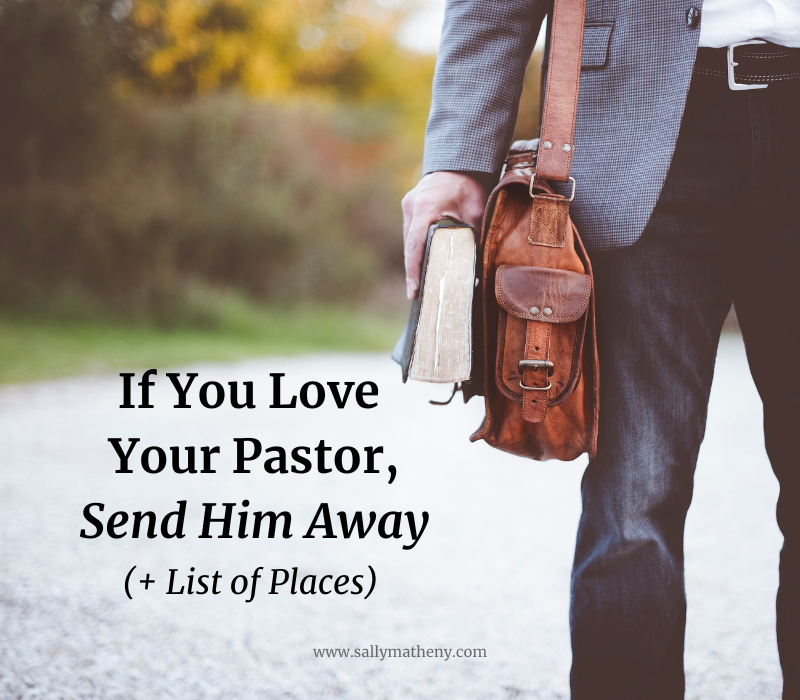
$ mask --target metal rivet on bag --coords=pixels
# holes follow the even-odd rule
[[[569,152],[571,149],[571,145],[566,143],[564,145],[563,143],[562,150],[565,152]]]
[[[534,306],[535,307],[531,307],[530,312],[534,316],[539,314],[540,311],[539,308]]]
[[[551,149],[552,145],[553,144],[549,141],[544,141],[542,145],[543,148],[546,149]]]
[[[546,316],[548,317],[552,315],[552,309],[548,307],[544,308],[542,313]]]

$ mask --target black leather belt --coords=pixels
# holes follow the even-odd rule
[[[694,74],[727,78],[729,87],[733,90],[750,90],[768,87],[772,83],[781,83],[800,79],[800,49],[786,47],[754,39],[752,42],[743,42],[722,48],[698,47],[694,69]]]

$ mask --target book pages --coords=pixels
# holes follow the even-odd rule
[[[469,380],[471,368],[471,319],[472,297],[474,287],[475,243],[472,230],[465,227],[440,227],[434,232],[430,247],[425,278],[423,282],[421,307],[409,377],[414,380],[443,383]]]

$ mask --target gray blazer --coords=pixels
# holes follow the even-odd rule
[[[700,8],[701,0],[588,0],[572,172],[577,182],[577,195],[570,212],[587,247],[598,250],[632,245],[643,231],[659,196],[674,150],[691,77],[700,28],[687,26],[686,13],[693,3]],[[498,173],[511,142],[525,70],[544,17],[550,6],[549,0],[448,0],[433,86],[433,100],[425,138],[424,172],[450,170]]]

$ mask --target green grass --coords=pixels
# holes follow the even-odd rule
[[[395,312],[384,316],[375,313],[338,308],[309,306],[285,310],[262,310],[246,323],[234,323],[217,330],[178,329],[166,330],[145,326],[0,319],[0,383],[23,382],[81,374],[116,370],[171,366],[196,361],[226,361],[249,357],[322,351],[390,351],[402,328],[405,319]]]

